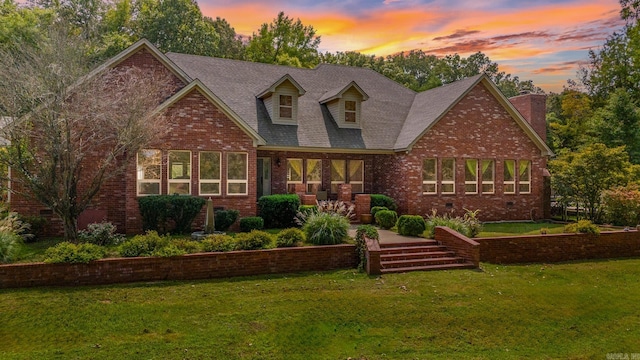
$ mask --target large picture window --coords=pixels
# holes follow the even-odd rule
[[[307,192],[314,194],[318,192],[321,188],[322,178],[322,159],[306,159],[306,176]]]
[[[491,194],[495,193],[495,168],[493,160],[482,160],[481,164],[482,174],[482,193]]]
[[[331,193],[336,194],[338,191],[338,185],[341,184],[346,183],[346,160],[331,160]]]
[[[220,186],[221,178],[221,156],[220,152],[200,152],[199,157],[199,191],[200,195],[221,195],[221,190]]]
[[[515,194],[516,190],[515,183],[515,160],[504,160],[504,194]]]
[[[138,152],[137,157],[137,195],[141,196],[150,195],[159,195],[161,192],[161,185],[162,155],[161,150],[147,149],[143,149]]]
[[[442,177],[441,184],[441,194],[455,194],[455,159],[442,159],[441,170]]]
[[[465,193],[470,194],[478,194],[478,180],[477,171],[478,161],[475,159],[467,159],[465,162]]]
[[[531,162],[528,160],[521,160],[518,162],[519,166],[519,194],[527,194],[531,192]]]
[[[303,159],[287,159],[287,188],[289,193],[294,193],[295,191],[294,184],[301,184],[303,181]]]
[[[191,151],[168,151],[168,194],[174,194],[187,195],[191,193]]]
[[[437,194],[437,159],[433,158],[423,160],[422,177],[423,183],[422,188],[423,194]]]
[[[349,178],[348,180],[352,187],[352,193],[364,193],[364,160],[349,160],[348,165],[349,163]]]
[[[227,195],[248,195],[248,157],[247,153],[227,153]]]

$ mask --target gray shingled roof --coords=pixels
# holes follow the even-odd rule
[[[174,53],[167,53],[167,57],[193,79],[198,79],[216,95],[244,121],[264,138],[268,146],[381,150],[393,150],[406,148],[446,111],[457,102],[458,98],[477,82],[480,75],[418,94],[370,69],[336,65],[322,64],[313,69],[307,69]],[[255,97],[288,73],[307,92],[298,99],[298,126],[272,124],[262,99]],[[347,129],[339,128],[325,105],[320,104],[321,99],[345,88],[352,80],[370,97],[361,104],[361,129]]]

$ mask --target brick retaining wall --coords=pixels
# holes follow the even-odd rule
[[[599,235],[577,234],[557,234],[491,238],[475,238],[474,241],[480,243],[480,261],[501,264],[543,262],[558,262],[574,260],[634,257],[640,257],[640,231],[616,231],[614,232],[603,232]]]
[[[249,251],[236,251],[224,253],[212,253],[192,254],[169,258],[148,257],[140,258],[118,258],[104,259],[85,264],[49,264],[41,263],[0,265],[0,288],[30,287],[37,286],[69,286],[92,285],[167,280],[188,280],[284,273],[294,273],[308,271],[322,271],[357,267],[358,261],[354,246],[345,244],[332,246],[316,246]]]

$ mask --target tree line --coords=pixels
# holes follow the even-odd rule
[[[269,23],[264,23],[250,36],[244,37],[236,33],[233,27],[222,17],[211,18],[203,15],[195,0],[34,0],[27,6],[20,6],[13,0],[4,0],[0,7],[0,47],[10,47],[20,43],[30,43],[34,46],[48,36],[46,29],[54,25],[69,27],[69,31],[87,42],[87,55],[97,64],[118,53],[141,38],[146,38],[163,52],[176,52],[301,67],[312,68],[321,63],[337,64],[370,68],[416,91],[422,91],[484,72],[488,75],[508,97],[518,95],[521,91],[542,92],[531,80],[523,80],[499,70],[498,64],[480,51],[465,58],[455,54],[439,57],[420,50],[413,50],[386,56],[365,55],[354,51],[321,53],[317,50],[322,40],[312,25],[304,25],[300,19],[294,19],[281,12]]]
[[[584,207],[584,216],[594,221],[618,222],[621,217],[602,205],[612,203],[608,198],[610,190],[618,194],[618,208],[625,201],[629,202],[628,207],[637,209],[640,204],[633,204],[640,196],[637,186],[640,182],[640,110],[637,105],[640,98],[640,27],[638,20],[640,13],[640,0],[620,0],[620,16],[627,22],[623,29],[612,33],[600,48],[589,50],[587,63],[580,68],[575,79],[570,79],[561,93],[548,95],[547,102],[548,143],[557,156],[549,164],[552,175],[552,186],[561,208],[573,205]],[[636,225],[638,221],[637,210],[632,223],[627,225]]]

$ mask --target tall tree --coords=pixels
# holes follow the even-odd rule
[[[610,95],[605,106],[596,110],[592,119],[593,137],[596,142],[601,142],[610,147],[625,146],[630,158],[630,161],[635,164],[640,164],[640,111],[636,104],[627,91],[619,89]]]
[[[302,23],[300,19],[293,20],[284,14],[284,12],[280,12],[272,22],[262,24],[258,32],[253,34],[247,46],[246,55],[248,60],[257,62],[268,63],[310,68],[316,65],[319,61],[317,49],[321,41],[313,26],[307,26]]]
[[[94,76],[86,77],[88,69],[86,55],[87,45],[77,37],[53,33],[47,41],[40,42],[38,48],[24,46],[12,51],[0,51],[0,105],[4,122],[0,135],[11,142],[6,151],[0,153],[0,162],[11,168],[11,191],[38,201],[62,218],[66,239],[75,240],[77,236],[77,217],[89,206],[103,184],[112,177],[121,175],[125,167],[143,146],[167,129],[165,118],[152,112],[171,89],[168,79],[152,72],[134,68],[118,70],[104,70]]]
[[[214,56],[219,57],[233,59],[244,59],[245,48],[240,36],[236,34],[235,30],[226,20],[219,17],[216,17],[215,21],[210,18],[205,18],[205,22],[211,22],[219,37],[219,42],[215,52]]]
[[[195,0],[142,0],[138,3],[139,7],[136,22],[136,33],[139,38],[146,38],[163,52],[176,52],[199,55],[211,56],[215,55],[215,50],[218,45],[219,37],[212,22],[204,20],[202,13]]]
[[[52,11],[34,7],[33,8],[21,7],[13,0],[5,0],[0,3],[0,49],[10,50],[18,45],[23,46],[35,46],[47,36],[45,29],[49,28],[52,25],[54,13]]]
[[[599,221],[601,216],[601,200],[603,191],[618,186],[623,186],[632,181],[633,167],[628,160],[628,156],[623,147],[609,148],[602,144],[596,143],[585,147],[576,152],[566,152],[548,163],[552,177],[552,187],[556,193],[565,198],[571,199],[585,207],[589,219],[593,221]]]

